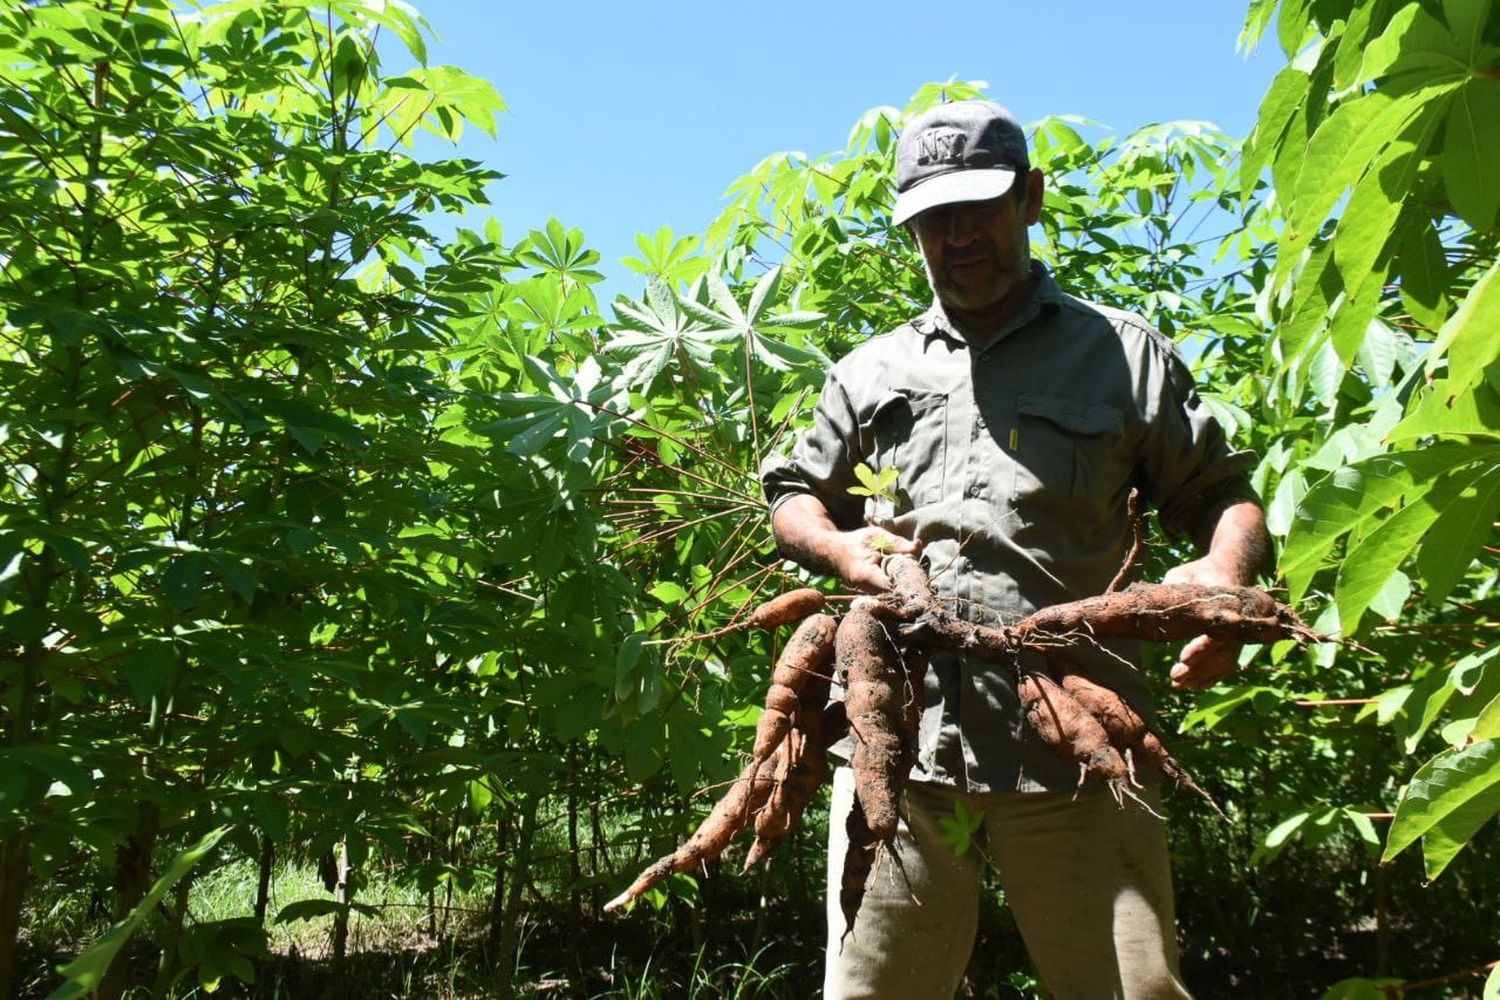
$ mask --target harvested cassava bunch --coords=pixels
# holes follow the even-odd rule
[[[1017,690],[1029,727],[1060,757],[1079,767],[1080,780],[1102,780],[1119,801],[1130,794],[1137,766],[1154,766],[1179,783],[1207,797],[1166,750],[1159,737],[1119,695],[1059,658],[1049,674],[1019,671],[1019,652],[1030,649],[1053,655],[1061,647],[1116,637],[1166,642],[1208,635],[1248,642],[1327,641],[1263,591],[1253,588],[1142,584],[1041,610],[1008,628],[975,625],[954,615],[935,598],[921,563],[908,556],[889,556],[884,565],[892,586],[881,596],[857,598],[841,620],[820,613],[825,598],[813,589],[794,591],[765,603],[734,629],[802,622],[775,666],[749,764],[684,846],[650,866],[606,910],[619,909],[674,872],[686,872],[720,855],[742,829],[753,823],[756,837],[745,866],[757,864],[795,825],[827,771],[826,750],[847,732],[853,737],[854,807],[849,816],[829,819],[845,823],[850,842],[841,879],[840,901],[850,930],[881,848],[894,840],[904,784],[915,760],[928,651],[948,650],[985,659],[1017,672]],[[826,704],[830,655],[847,688],[845,702]]]

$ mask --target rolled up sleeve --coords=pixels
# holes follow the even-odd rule
[[[1157,363],[1150,382],[1155,412],[1147,414],[1149,432],[1144,460],[1144,493],[1158,512],[1163,528],[1174,537],[1188,538],[1209,508],[1230,499],[1257,499],[1248,475],[1258,461],[1253,451],[1232,451],[1222,427],[1203,403],[1196,390],[1192,374],[1174,347],[1162,337],[1154,343]]]
[[[771,454],[762,464],[759,474],[772,517],[780,505],[792,496],[804,494],[813,496],[820,500],[838,526],[847,529],[858,527],[862,520],[863,503],[847,491],[856,484],[853,467],[864,459],[859,452],[858,418],[835,368],[826,379],[810,428],[797,439],[789,455]]]

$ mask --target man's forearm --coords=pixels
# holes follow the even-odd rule
[[[810,494],[798,494],[789,498],[778,507],[772,519],[772,530],[782,554],[813,572],[838,575],[838,568],[833,557],[833,545],[840,531],[822,502]]]
[[[1201,535],[1196,540],[1205,551],[1205,560],[1217,564],[1232,582],[1242,585],[1251,585],[1268,560],[1270,548],[1263,509],[1257,501],[1246,499],[1233,499],[1217,504],[1207,512],[1200,529]]]
[[[917,555],[922,547],[920,543],[893,535],[881,528],[869,526],[846,531],[839,528],[822,502],[812,495],[803,494],[791,497],[777,508],[772,521],[772,529],[782,553],[812,571],[834,575],[850,586],[872,592],[882,591],[890,585],[881,568],[883,555],[894,553]]]

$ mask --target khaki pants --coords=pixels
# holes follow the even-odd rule
[[[876,864],[852,932],[840,943],[845,923],[838,901],[840,874],[847,843],[843,820],[853,803],[853,772],[842,766],[835,772],[829,829],[828,942],[824,994],[831,1000],[952,998],[962,980],[975,937],[982,865],[994,866],[1036,969],[1051,994],[1061,999],[1188,997],[1179,978],[1170,870],[1162,822],[1129,798],[1122,810],[1101,786],[1072,793],[965,793],[932,784],[909,783],[896,844],[900,865],[885,857]],[[983,812],[983,823],[969,851],[960,856],[942,840],[941,818],[953,816],[960,801],[970,813]],[[1137,792],[1159,813],[1159,794],[1151,787]]]

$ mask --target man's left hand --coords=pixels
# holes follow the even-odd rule
[[[1172,688],[1183,690],[1204,690],[1232,675],[1238,668],[1238,660],[1243,644],[1236,641],[1199,635],[1184,646],[1169,673]],[[1208,556],[1174,568],[1166,573],[1162,582],[1168,584],[1194,584],[1213,587],[1240,585],[1240,574],[1232,567],[1226,566]]]

